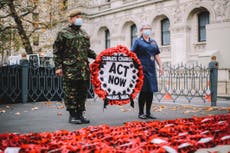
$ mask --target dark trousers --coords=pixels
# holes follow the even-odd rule
[[[145,92],[141,91],[139,95],[138,101],[139,107],[139,115],[144,114],[144,106],[146,103],[146,115],[150,115],[151,107],[153,99],[153,92]]]
[[[72,110],[76,110],[74,111],[80,112],[85,111],[85,102],[87,98],[87,93],[89,86],[89,80],[69,80],[65,79],[63,82],[64,95],[64,99],[65,105],[67,109],[67,111]]]

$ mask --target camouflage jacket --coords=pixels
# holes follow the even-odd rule
[[[71,25],[63,29],[58,33],[57,38],[54,43],[53,48],[54,60],[56,68],[57,69],[61,68],[63,71],[63,75],[64,79],[83,80],[89,80],[90,78],[90,74],[88,57],[91,58],[95,59],[96,57],[96,53],[92,50],[90,48],[90,44],[89,37],[87,33],[81,29],[73,25]]]

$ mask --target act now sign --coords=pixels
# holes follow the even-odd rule
[[[102,59],[101,68],[99,74],[99,78],[101,82],[101,88],[107,92],[108,93],[107,98],[107,99],[112,100],[120,100],[129,99],[129,96],[133,91],[136,85],[136,83],[138,76],[138,68],[136,68],[134,63],[131,57],[126,56],[123,54],[116,54],[118,55],[108,56],[103,56]]]

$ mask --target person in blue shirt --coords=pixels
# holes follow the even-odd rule
[[[135,40],[131,49],[137,56],[141,62],[142,66],[143,66],[144,78],[144,83],[141,90],[138,98],[139,112],[138,118],[142,119],[146,119],[148,118],[152,119],[156,119],[155,117],[151,115],[151,107],[153,99],[153,92],[157,92],[158,90],[157,80],[155,62],[156,61],[159,67],[159,75],[161,76],[163,71],[162,70],[162,66],[160,56],[159,57],[160,52],[157,44],[155,40],[150,37],[152,33],[152,30],[151,25],[145,24],[143,25],[142,25],[140,30],[141,34],[141,36]],[[146,114],[144,114],[144,105],[146,105]]]

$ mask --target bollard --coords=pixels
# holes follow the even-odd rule
[[[210,84],[211,98],[211,106],[216,106],[217,97],[217,93],[218,79],[218,62],[216,60],[216,56],[212,56],[211,58],[211,62],[209,64],[210,80]]]
[[[22,102],[25,103],[28,101],[28,70],[29,64],[27,59],[22,59],[21,61],[20,59],[21,71],[21,79],[22,83],[21,81],[22,85]]]

